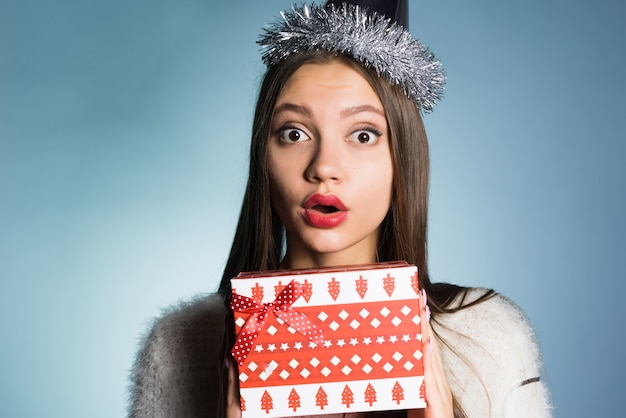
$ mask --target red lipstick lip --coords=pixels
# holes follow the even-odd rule
[[[304,204],[305,209],[310,209],[317,205],[324,206],[332,206],[336,207],[340,211],[346,211],[347,209],[341,200],[336,196],[331,194],[329,195],[323,195],[319,193],[315,193],[306,200]]]
[[[315,193],[308,198],[304,203],[303,207],[304,207],[303,215],[306,221],[311,225],[315,227],[328,229],[333,228],[338,226],[346,220],[348,213],[347,207],[343,203],[336,195],[323,195],[319,193]],[[333,207],[338,210],[331,212],[324,212],[315,208],[318,206]]]

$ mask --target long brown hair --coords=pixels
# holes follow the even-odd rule
[[[286,82],[297,69],[306,64],[321,64],[336,60],[340,60],[359,72],[369,83],[378,95],[383,105],[388,123],[393,167],[393,195],[390,209],[382,224],[378,246],[378,261],[404,260],[418,266],[421,287],[425,288],[430,297],[431,311],[435,314],[447,311],[448,306],[464,288],[450,285],[433,285],[430,280],[427,263],[427,235],[429,168],[429,154],[427,137],[419,108],[413,101],[409,100],[398,86],[393,86],[378,76],[374,70],[362,66],[351,58],[321,50],[293,54],[268,70],[263,79],[259,93],[253,124],[250,151],[248,179],[238,223],[230,252],[218,291],[226,297],[230,292],[230,279],[242,271],[253,271],[278,269],[285,249],[285,234],[281,223],[271,207],[267,161],[267,144],[275,104]]]
[[[227,299],[230,294],[230,279],[241,272],[278,269],[286,246],[284,228],[272,208],[267,161],[267,145],[275,104],[286,82],[297,69],[306,64],[320,64],[340,60],[359,72],[369,83],[382,102],[388,124],[393,171],[393,194],[390,208],[381,225],[378,247],[378,261],[404,260],[418,267],[420,287],[426,289],[434,320],[438,314],[459,310],[476,302],[451,308],[451,304],[459,295],[463,298],[468,288],[445,284],[432,284],[428,273],[427,258],[427,230],[429,171],[429,157],[428,142],[419,107],[404,94],[400,87],[393,86],[378,76],[374,70],[362,66],[351,58],[326,51],[309,51],[290,55],[267,71],[261,84],[252,129],[248,180],[236,232],[218,291]],[[234,338],[232,334],[234,327],[230,327],[223,349],[225,354]],[[458,405],[454,407],[456,417],[465,416]],[[478,301],[491,297],[491,291]]]
[[[405,260],[418,266],[421,281],[425,287],[429,284],[426,256],[429,157],[427,140],[419,109],[412,101],[408,100],[402,91],[383,80],[372,70],[361,66],[349,57],[339,56],[326,51],[311,51],[292,55],[268,70],[261,85],[253,125],[252,139],[250,149],[249,175],[236,233],[219,289],[225,296],[229,290],[230,279],[239,272],[274,269],[279,267],[285,246],[283,227],[273,211],[270,200],[267,160],[267,143],[274,106],[286,82],[301,65],[314,63],[321,64],[337,59],[349,65],[365,77],[380,98],[388,121],[393,167],[393,195],[391,207],[381,226],[378,254],[379,261]]]

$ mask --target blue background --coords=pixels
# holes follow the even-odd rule
[[[262,69],[255,41],[262,25],[290,4],[286,1],[137,0],[133,1],[57,0],[0,0],[0,417],[113,417],[125,415],[128,374],[140,336],[151,318],[173,303],[216,288],[232,237],[244,184],[253,103]],[[518,302],[534,323],[543,352],[557,417],[619,417],[626,411],[623,348],[626,238],[625,157],[626,2],[614,0],[532,0],[520,2],[450,0],[411,2],[410,27],[443,61],[449,77],[445,99],[425,119],[432,146],[430,261],[434,279],[495,288]]]

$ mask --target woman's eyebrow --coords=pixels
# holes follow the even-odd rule
[[[302,115],[306,116],[310,116],[310,112],[306,107],[299,105],[298,105],[291,103],[282,103],[274,108],[274,115],[276,115],[286,111],[291,111],[302,114]]]
[[[346,108],[341,111],[340,114],[342,117],[346,117],[365,112],[372,112],[380,115],[385,117],[384,111],[378,107],[366,104],[367,105],[362,105],[351,107]]]
[[[378,114],[385,117],[384,111],[378,107],[371,105],[365,104],[367,105],[361,105],[349,107],[341,110],[340,115],[342,117],[347,117],[352,116],[359,113],[370,112]],[[304,106],[291,103],[283,103],[275,107],[274,111],[274,115],[280,114],[280,113],[288,111],[292,111],[306,116],[310,116],[311,114],[308,108]]]

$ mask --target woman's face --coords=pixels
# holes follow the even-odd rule
[[[323,64],[305,64],[291,76],[277,100],[271,124],[268,152],[272,205],[286,229],[287,241],[287,255],[284,265],[289,268],[365,263],[375,262],[379,228],[391,204],[393,171],[389,145],[388,127],[381,101],[366,80],[355,70],[339,60]]]

